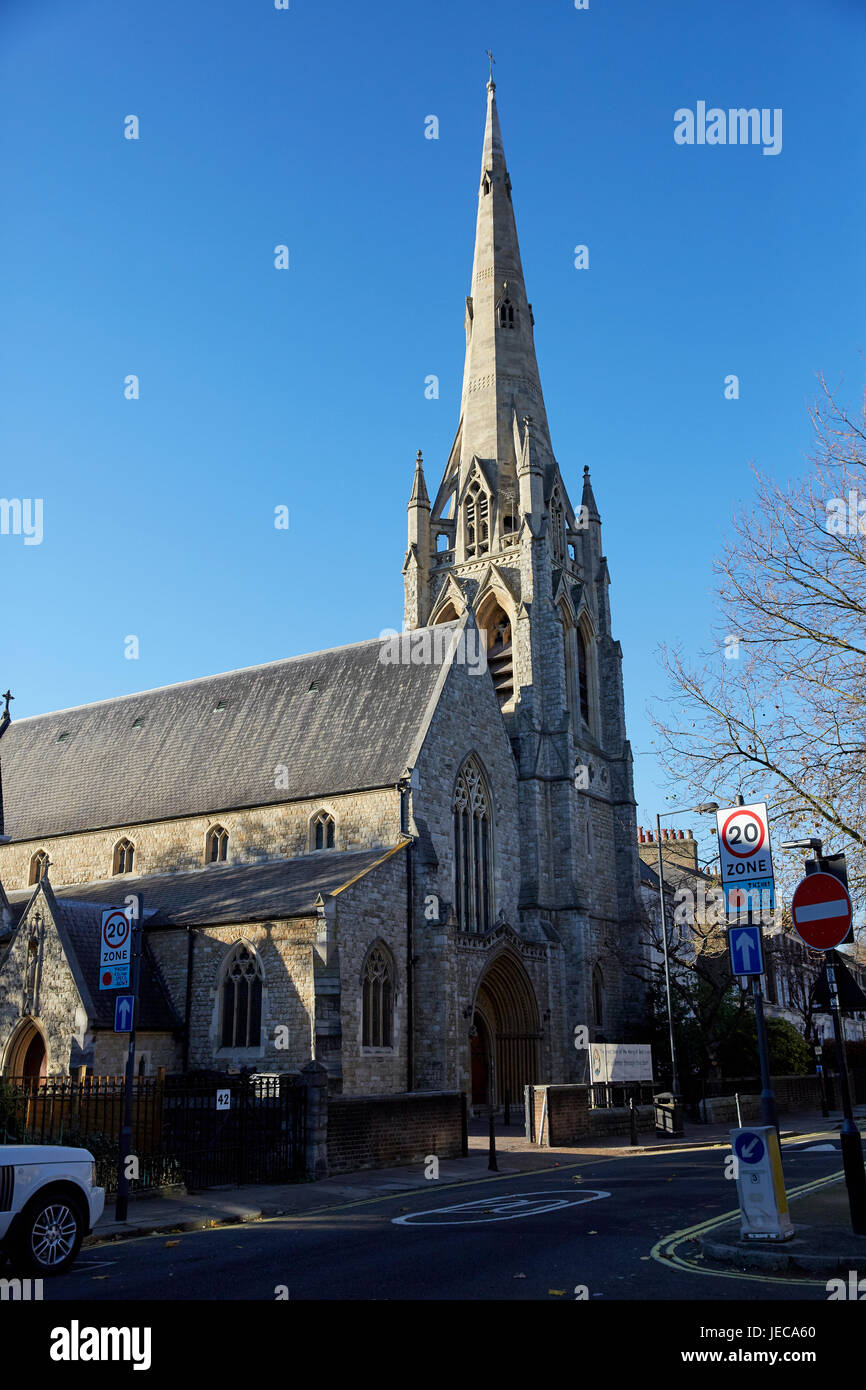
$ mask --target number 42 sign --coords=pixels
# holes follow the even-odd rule
[[[727,913],[738,913],[751,907],[754,911],[773,908],[774,879],[766,802],[717,810],[717,828],[722,881]]]

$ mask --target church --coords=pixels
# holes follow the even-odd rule
[[[641,1006],[626,960],[637,949],[642,911],[631,752],[626,735],[620,647],[612,635],[607,565],[588,467],[576,507],[554,454],[543,397],[492,77],[488,87],[472,278],[465,304],[465,364],[457,432],[432,502],[419,452],[408,505],[404,632],[30,718],[0,714],[0,1077],[119,1073],[128,1039],[113,1031],[114,995],[99,986],[101,913],[141,895],[143,922],[136,1070],[297,1072],[314,1058],[325,1067],[334,1093],[370,1095],[429,1090],[463,1090],[475,1105],[519,1102],[525,1083],[583,1080],[574,1029],[585,1026],[590,1039],[620,1040]]]

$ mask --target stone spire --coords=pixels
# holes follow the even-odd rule
[[[514,478],[517,463],[516,446],[522,436],[524,416],[532,417],[533,445],[545,465],[553,456],[535,352],[531,307],[527,300],[513,206],[495,96],[495,82],[487,83],[487,112],[483,148],[471,289],[466,308],[466,352],[461,403],[461,421],[451,466],[459,459],[461,482],[466,476],[473,457],[498,461],[500,481]]]
[[[417,450],[416,463],[412,490],[409,505],[415,504],[429,507],[429,498],[427,493],[423,469],[423,461],[422,450]]]

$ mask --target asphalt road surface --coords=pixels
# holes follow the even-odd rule
[[[826,1300],[825,1282],[818,1277],[745,1274],[706,1263],[692,1230],[736,1208],[736,1189],[722,1174],[726,1148],[662,1154],[587,1157],[539,1171],[488,1178],[479,1162],[479,1179],[361,1200],[297,1215],[173,1236],[159,1235],[88,1247],[68,1275],[45,1283],[45,1300],[383,1300],[714,1300]],[[785,1178],[789,1192],[841,1169],[837,1137],[831,1151],[808,1152],[817,1140],[784,1145]]]

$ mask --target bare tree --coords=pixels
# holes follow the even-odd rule
[[[695,665],[681,650],[662,647],[662,661],[675,692],[654,715],[662,760],[669,774],[699,799],[767,798],[775,826],[790,838],[816,834],[825,842],[825,851],[846,851],[852,889],[866,887],[866,397],[857,413],[849,412],[820,377],[821,396],[810,411],[815,437],[810,467],[802,478],[781,483],[755,469],[755,503],[735,516],[731,535],[713,569],[717,577],[718,645]]]
[[[720,1075],[719,1048],[731,1021],[724,1008],[731,1003],[733,982],[727,949],[720,883],[706,876],[690,874],[666,883],[667,942],[673,1008],[680,1017],[693,1020],[707,1058],[710,1075]],[[606,944],[626,975],[640,982],[642,995],[664,993],[663,941],[660,912],[643,912],[638,935],[625,946],[614,936]],[[746,1007],[745,996],[736,994],[738,1016]]]

